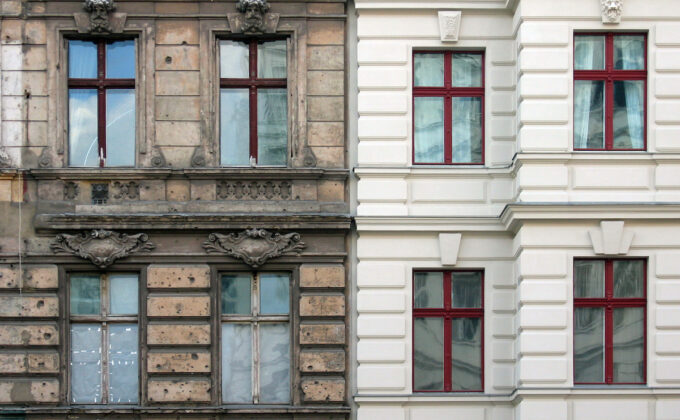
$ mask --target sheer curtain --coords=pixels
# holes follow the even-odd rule
[[[644,93],[642,82],[625,82],[624,84],[628,127],[631,144],[630,148],[639,149],[644,148],[644,114],[643,107],[644,101],[643,97]],[[640,62],[640,58],[644,56],[644,44],[633,39],[626,41],[622,50],[622,62],[623,70],[637,70],[641,69]],[[634,39],[639,37],[630,37]]]
[[[574,149],[580,149],[588,148],[590,114],[593,84],[587,81],[582,82],[574,81],[574,99],[575,103],[574,122]],[[595,46],[595,42],[581,42],[578,48],[575,49],[575,55],[574,59],[575,65],[575,69],[592,69],[594,64]]]

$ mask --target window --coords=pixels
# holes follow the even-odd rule
[[[574,383],[579,384],[644,384],[646,376],[645,366],[646,282],[646,262],[642,260],[574,260]]]
[[[135,40],[110,41],[104,40],[93,41],[79,40],[68,40],[68,48],[69,148],[69,166],[89,167],[106,166],[134,166],[135,162]]]
[[[483,274],[477,271],[414,272],[413,331],[413,367],[413,391],[483,391]]]
[[[255,40],[248,41],[222,40],[220,44],[220,125],[221,161],[222,165],[258,165],[285,166],[287,162],[288,131],[287,112],[287,57],[286,40],[259,41]]]
[[[139,402],[138,313],[138,276],[134,274],[111,274],[107,275],[73,274],[70,277],[70,393],[69,402],[76,404],[135,404]]]
[[[646,36],[639,34],[580,34],[575,36],[574,45],[574,150],[644,150],[646,146],[646,131],[645,127],[646,111]]]
[[[283,273],[238,273],[221,276],[221,350],[222,402],[227,403],[287,403],[291,401],[290,368],[290,275]]]
[[[413,162],[417,164],[483,164],[484,134],[483,122],[484,100],[483,53],[455,52],[416,52],[414,56],[414,71],[413,94],[414,133]]]

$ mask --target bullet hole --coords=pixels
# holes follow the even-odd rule
[[[164,389],[164,393],[168,393],[169,391],[166,389]]]
[[[165,61],[167,64],[171,64],[172,62],[172,57],[168,56],[165,57]]]
[[[312,370],[313,368],[313,366],[312,365],[308,365],[308,370]]]
[[[40,308],[44,306],[44,302],[43,300],[39,300],[37,303],[37,307]]]
[[[186,40],[182,41],[181,45],[187,45],[188,44]]]
[[[195,278],[190,276],[189,278],[189,282],[191,283],[195,282]]]
[[[45,363],[44,362],[40,362],[39,361],[38,366],[42,368],[43,367],[45,367]]]
[[[160,369],[161,367],[160,363],[159,365],[158,363],[156,366],[157,369]]]
[[[197,360],[198,359],[198,355],[196,353],[192,353],[191,355],[191,359],[193,360]]]
[[[51,337],[51,333],[44,333],[43,336],[45,339],[49,340]]]

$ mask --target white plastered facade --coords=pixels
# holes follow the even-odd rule
[[[356,221],[358,235],[357,248],[355,353],[358,364],[354,395],[359,420],[421,420],[442,419],[501,420],[680,419],[680,11],[676,0],[624,0],[620,24],[603,24],[599,0],[436,1],[356,0],[357,18],[358,147],[355,174],[358,179]],[[646,353],[646,384],[642,386],[573,386],[573,260],[582,257],[638,257],[647,259]],[[417,393],[412,390],[412,272],[421,269],[483,269],[484,273],[484,393]],[[573,35],[577,32],[638,32],[647,33],[647,146],[645,152],[573,152]],[[414,49],[485,51],[485,165],[480,166],[437,167],[412,165],[412,58]],[[462,11],[458,42],[441,42],[438,11]],[[460,234],[459,246],[452,235]]]

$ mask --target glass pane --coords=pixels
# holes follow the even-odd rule
[[[613,262],[613,272],[614,292],[613,294],[615,298],[629,298],[644,297],[644,280],[645,276],[644,269],[644,261],[638,260],[617,260]]]
[[[286,323],[278,323],[274,324],[264,323],[259,324],[260,336],[260,402],[267,403],[288,403],[290,400],[290,338],[289,325]]]
[[[220,115],[221,161],[222,165],[249,165],[250,157],[249,144],[249,106],[248,89],[221,89],[220,101]]]
[[[289,314],[289,276],[285,274],[260,274],[260,314]]]
[[[574,53],[574,66],[575,70],[605,70],[605,36],[589,36],[576,36],[574,42],[575,42]]]
[[[443,319],[439,318],[414,318],[414,386],[415,390],[443,390],[444,386],[444,342]]]
[[[414,278],[415,286],[414,308],[443,308],[443,273],[439,272],[420,272],[415,274]]]
[[[604,261],[600,260],[574,260],[574,298],[591,298],[604,297],[605,279],[604,281],[605,274]]]
[[[286,40],[279,40],[275,41],[271,41],[258,44],[258,78],[287,78],[287,73],[286,64],[287,60],[286,51]]]
[[[258,165],[286,165],[287,159],[287,89],[258,89],[258,122],[257,126],[258,134]]]
[[[116,404],[126,404],[139,402],[139,380],[138,343],[138,327],[134,324],[111,324],[109,327],[109,351],[108,355],[109,373],[109,383],[108,387],[109,397],[109,402]]]
[[[430,97],[416,97],[414,100],[414,120],[415,128],[414,132],[415,162],[422,163],[444,163],[444,98]]]
[[[613,146],[616,149],[640,149],[644,148],[644,81],[614,81],[613,86],[614,90],[613,119],[613,131],[614,135]]]
[[[613,312],[613,322],[614,326],[613,341],[613,381],[619,383],[638,383],[645,382],[644,373],[644,308],[615,308]]]
[[[581,383],[604,383],[604,308],[575,307],[574,310],[574,382]]]
[[[414,55],[414,86],[444,86],[444,54],[434,54],[422,53]]]
[[[250,324],[230,324],[222,324],[222,398],[223,402],[245,403],[252,402],[252,332]]]
[[[116,90],[106,90],[106,166],[134,166],[135,162],[135,89],[114,89]]]
[[[93,89],[69,89],[69,162],[70,166],[86,166],[95,167],[99,166],[99,155],[98,144],[97,91]]]
[[[224,275],[221,279],[221,292],[222,314],[251,314],[251,276],[248,274],[236,274],[232,275]]]
[[[645,37],[640,35],[618,35],[614,37],[614,70],[645,70]]]
[[[102,364],[101,349],[101,327],[97,324],[71,324],[71,373],[70,377],[71,385],[71,403],[100,403],[102,400],[102,372],[101,368]]]
[[[72,315],[79,315],[100,314],[100,280],[99,276],[85,275],[72,275],[70,279],[70,311]]]
[[[574,83],[574,149],[604,149],[604,128],[605,124],[604,95],[604,81],[598,81],[576,80]]]
[[[482,308],[482,277],[480,272],[454,272],[452,275],[452,308]]]
[[[482,389],[482,337],[481,318],[455,318],[451,320],[452,326],[452,345],[451,354],[452,390],[467,390],[474,391]]]
[[[118,274],[109,276],[110,310],[110,314],[117,315],[123,314],[128,315],[136,315],[138,312],[138,278],[136,274]]]
[[[111,43],[106,46],[106,78],[124,78],[131,79],[135,78],[135,40],[126,40]]]
[[[228,40],[220,40],[220,78],[249,78],[249,48],[247,43],[239,42]]]
[[[94,42],[75,40],[69,40],[68,43],[69,69],[69,78],[97,78],[97,46]]]
[[[452,97],[452,163],[478,163],[482,161],[482,99],[478,97]]]
[[[457,53],[452,55],[452,87],[482,87],[482,54],[467,54]]]

